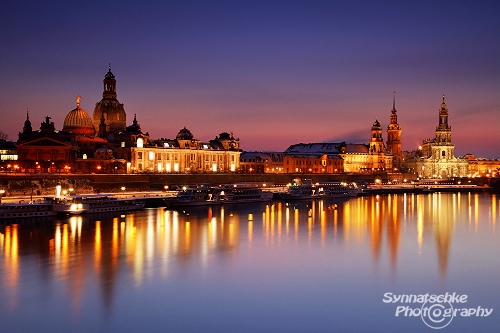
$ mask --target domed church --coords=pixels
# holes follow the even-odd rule
[[[104,85],[104,89],[101,102],[96,103],[93,115],[93,123],[96,132],[99,132],[99,126],[103,117],[106,127],[106,138],[109,134],[114,135],[118,134],[126,129],[126,115],[123,104],[122,104],[117,100],[116,85],[116,80],[114,75],[111,71],[110,65],[103,81]]]
[[[76,95],[76,99],[77,107],[69,112],[64,121],[63,126],[63,131],[79,135],[91,136],[95,135],[95,130],[93,122],[89,114],[84,110],[80,108],[80,104],[81,98],[79,95]]]

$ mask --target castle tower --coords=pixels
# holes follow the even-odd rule
[[[387,128],[387,150],[394,155],[394,159],[393,166],[399,168],[401,167],[402,163],[402,148],[401,135],[402,131],[400,126],[397,121],[397,111],[395,107],[395,96],[396,92],[394,92],[393,97],[393,107],[391,111],[390,123]]]
[[[101,133],[99,126],[101,122],[101,118],[104,116],[106,127],[107,136],[110,134],[115,135],[126,129],[126,115],[123,104],[119,103],[116,92],[116,79],[109,66],[108,70],[103,81],[104,85],[103,97],[101,101],[96,104],[93,115],[93,121],[95,129],[97,133]]]
[[[382,136],[383,130],[377,118],[371,129],[371,134],[369,154],[372,156],[372,169],[385,169],[385,148],[383,138]]]
[[[385,149],[382,134],[382,128],[377,118],[371,129],[370,149],[370,153],[374,154],[383,153]]]

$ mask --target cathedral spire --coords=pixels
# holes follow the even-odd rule
[[[394,90],[393,95],[393,109],[395,112],[395,99],[396,93]]]

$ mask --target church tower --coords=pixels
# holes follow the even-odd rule
[[[451,140],[451,127],[448,123],[448,109],[443,95],[442,103],[439,112],[439,121],[435,131],[435,138],[424,140],[421,146],[420,153],[418,157],[412,160],[411,167],[418,173],[419,177],[426,178],[435,178],[446,179],[450,177],[466,177],[468,173],[468,161],[463,158],[458,158],[454,156],[454,145]]]
[[[436,128],[436,142],[444,144],[451,144],[451,126],[448,125],[448,111],[447,107],[445,103],[445,98],[443,94],[443,98],[440,110],[439,111],[439,123],[437,127]]]
[[[397,121],[397,111],[395,107],[395,96],[396,92],[394,92],[393,97],[393,107],[391,113],[390,123],[387,128],[387,150],[394,155],[394,161],[393,163],[394,167],[400,168],[402,164],[402,148],[401,135],[402,131],[400,126]]]
[[[100,129],[101,120],[104,116],[104,121],[106,125],[106,138],[110,135],[115,135],[126,129],[126,115],[123,104],[119,103],[117,99],[116,86],[116,79],[109,66],[108,70],[103,81],[104,85],[103,97],[101,101],[96,104],[93,115],[93,121],[96,133],[101,134],[102,128]]]

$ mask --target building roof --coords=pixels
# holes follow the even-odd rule
[[[323,143],[309,143],[305,144],[303,143],[292,145],[283,153],[287,154],[333,154],[352,153],[356,153],[369,154],[369,146],[365,144],[346,144],[345,142],[337,143],[330,143],[327,142]]]

